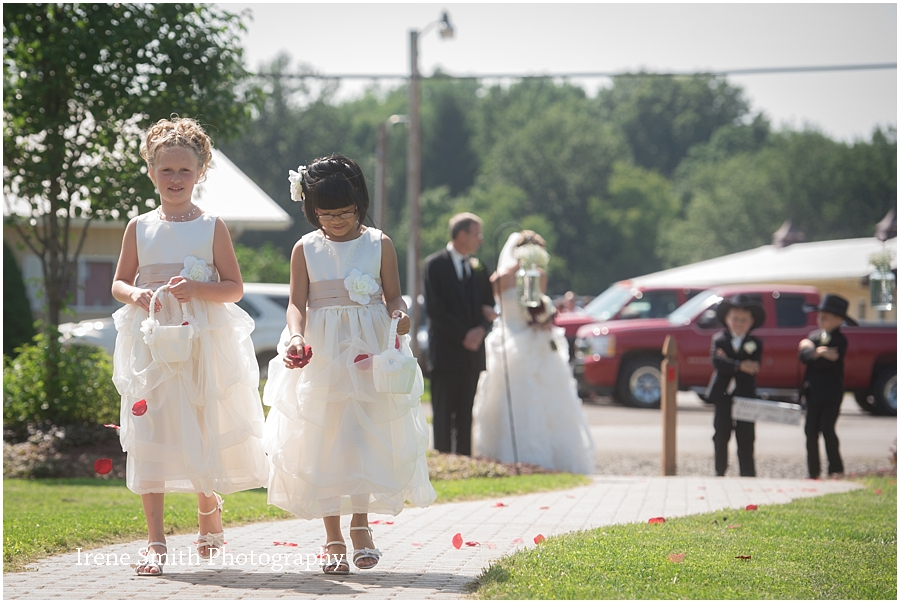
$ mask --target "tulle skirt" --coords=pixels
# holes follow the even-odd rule
[[[195,320],[198,336],[193,340],[190,357],[186,361],[170,364],[154,360],[141,332],[142,321],[148,317],[147,311],[130,304],[113,313],[117,336],[114,357],[114,382],[121,396],[120,439],[127,456],[126,480],[128,488],[138,494],[168,492],[202,492],[209,496],[214,490],[224,494],[266,486],[267,462],[262,446],[264,420],[258,389],[258,367],[250,335],[254,327],[253,320],[236,305],[193,300],[185,305]],[[164,293],[168,297],[156,317],[164,325],[180,325],[183,318],[180,307],[170,294]],[[135,403],[145,401],[147,411],[134,410]]]
[[[305,339],[314,351],[311,362],[302,369],[286,369],[282,361],[288,338],[287,330],[283,332],[276,357],[270,363],[263,399],[270,408],[265,425],[264,445],[271,464],[268,487],[268,502],[305,519],[370,512],[398,515],[407,500],[417,506],[428,506],[436,497],[429,480],[425,455],[428,444],[428,428],[420,402],[424,382],[418,369],[411,394],[378,393],[374,387],[370,355],[382,352],[391,322],[383,304],[364,306],[339,306],[309,310]],[[401,338],[402,352],[411,356],[407,335]]]
[[[480,374],[473,409],[473,448],[475,454],[504,462],[513,462],[514,458],[503,356],[504,337],[508,364],[508,378],[518,461],[556,470],[585,474],[594,472],[594,447],[568,360],[567,344],[562,329],[543,330],[527,327],[508,329],[503,333],[504,324],[500,320],[486,338],[487,370]]]

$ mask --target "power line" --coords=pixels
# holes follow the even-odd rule
[[[630,72],[577,72],[542,74],[481,74],[459,75],[440,73],[421,79],[448,79],[469,80],[492,79],[539,79],[572,78],[585,79],[598,78],[637,77],[711,76],[782,74],[875,70],[897,70],[897,62],[892,63],[880,63],[836,65],[741,68],[721,70],[702,71]],[[384,74],[328,74],[306,73],[297,74],[285,73],[255,73],[256,77],[280,79],[310,79],[333,80],[351,79],[374,80],[408,80],[410,75]]]

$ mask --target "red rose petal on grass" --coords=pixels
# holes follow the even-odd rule
[[[108,458],[100,458],[95,461],[94,466],[94,470],[99,474],[108,474],[112,469],[112,460]]]
[[[681,563],[684,559],[686,555],[685,553],[673,553],[668,555],[668,561],[675,563]]]
[[[758,506],[754,504],[750,504],[745,507],[745,510],[749,511],[753,511],[758,510]]]
[[[752,556],[750,555],[741,555],[734,557],[737,559],[746,560],[750,560]]]
[[[648,521],[649,524],[662,524],[666,522],[666,521],[664,517],[653,517],[655,518],[650,518]]]
[[[460,549],[463,543],[463,537],[462,539],[461,533],[456,533],[452,539],[452,544],[456,549]]]
[[[735,524],[733,525],[729,525],[728,524],[727,529],[736,529],[741,527],[741,524]]]
[[[144,415],[147,411],[147,403],[145,399],[142,399],[135,403],[132,408],[132,414],[135,416],[140,416]]]
[[[538,535],[534,537],[534,540],[535,544],[539,544],[546,540],[546,539],[542,534],[538,534]]]
[[[109,428],[115,429],[119,429],[119,426],[114,424],[105,424],[102,426]]]
[[[482,546],[480,545],[482,544],[477,541],[467,541],[466,540],[465,545],[471,547]]]
[[[495,507],[505,507],[509,506],[505,503],[501,502],[497,502],[492,506]]]

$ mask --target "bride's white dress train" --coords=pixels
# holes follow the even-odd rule
[[[528,325],[517,302],[515,288],[501,292],[503,314],[485,340],[488,367],[480,376],[473,409],[473,454],[505,462],[514,462],[507,396],[507,381],[509,385],[518,461],[556,470],[585,474],[594,473],[594,446],[577,391],[577,385],[568,362],[568,345],[562,328],[540,329]],[[503,350],[505,346],[508,368],[508,381],[504,372]]]

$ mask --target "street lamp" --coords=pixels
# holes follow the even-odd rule
[[[420,74],[418,68],[418,38],[437,24],[442,39],[453,38],[454,29],[449,20],[448,12],[444,10],[440,19],[425,26],[420,32],[414,29],[410,31],[410,72],[409,95],[409,139],[407,149],[407,191],[409,222],[409,237],[407,253],[407,288],[413,304],[410,310],[412,340],[412,352],[418,357],[419,352],[416,334],[420,323],[420,316],[418,300],[419,291],[420,227],[420,214],[419,197],[421,185],[421,157],[420,104]]]
[[[383,231],[387,231],[387,196],[386,192],[387,186],[387,148],[389,127],[399,123],[410,123],[407,115],[393,115],[379,125],[376,144],[376,179],[375,192],[372,215],[377,226]]]

